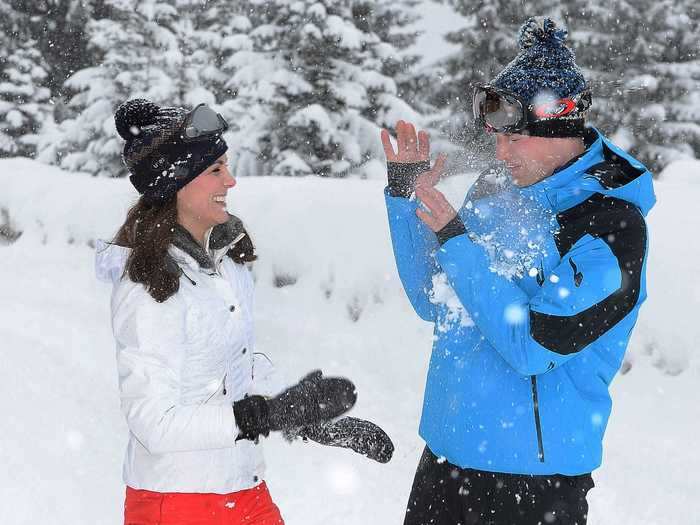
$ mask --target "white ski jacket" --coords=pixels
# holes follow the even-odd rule
[[[264,473],[262,446],[247,440],[236,441],[238,432],[231,404],[249,394],[272,395],[272,365],[263,354],[254,354],[253,305],[253,282],[248,269],[224,256],[231,245],[209,254],[215,264],[215,271],[201,267],[192,256],[172,245],[169,252],[183,271],[178,292],[162,303],[157,303],[147,292],[144,286],[122,276],[129,249],[101,242],[97,247],[96,270],[99,279],[113,282],[111,303],[112,325],[115,340],[121,407],[130,431],[123,471],[124,483],[133,488],[164,492],[228,493],[253,487],[262,482]]]

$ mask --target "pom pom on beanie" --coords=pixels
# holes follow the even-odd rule
[[[533,18],[527,20],[520,28],[518,37],[519,53],[490,83],[494,86],[512,91],[529,103],[539,95],[544,93],[562,98],[568,98],[580,94],[588,88],[580,68],[576,65],[574,52],[566,46],[567,30],[558,27],[555,21],[550,18]]]
[[[114,117],[117,130],[119,134],[123,139],[128,141],[139,135],[142,128],[156,123],[156,118],[160,110],[159,106],[152,102],[145,99],[132,99],[120,105],[116,112]]]

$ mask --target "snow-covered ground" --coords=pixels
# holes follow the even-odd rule
[[[229,195],[229,210],[244,217],[259,247],[260,259],[256,264],[258,349],[270,354],[289,382],[315,367],[353,378],[360,394],[352,414],[378,421],[395,440],[396,452],[391,464],[379,465],[346,451],[299,443],[290,445],[274,437],[267,442],[268,484],[288,524],[400,524],[422,442],[416,434],[431,339],[431,326],[417,319],[403,295],[392,258],[380,181],[242,178]],[[94,279],[92,240],[111,237],[135,195],[126,180],[108,180],[70,174],[24,159],[0,160],[0,226],[5,209],[13,229],[25,232],[14,244],[0,246],[0,422],[0,524],[121,524],[124,487],[120,475],[126,428],[119,411],[113,343],[109,323],[109,286]],[[700,491],[700,459],[696,434],[700,429],[700,363],[693,349],[700,341],[699,217],[700,162],[679,162],[666,169],[656,186],[659,202],[650,217],[649,301],[644,305],[628,354],[629,371],[613,382],[614,407],[607,433],[604,466],[594,474],[597,487],[590,493],[590,525],[700,524],[695,507]],[[449,197],[457,203],[470,180],[467,176],[444,182]],[[283,288],[272,285],[280,277],[296,283]]]

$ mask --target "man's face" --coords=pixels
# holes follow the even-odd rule
[[[511,174],[514,185],[522,187],[529,186],[551,175],[555,169],[563,164],[568,160],[569,148],[559,142],[568,139],[548,138],[517,134],[496,133],[496,156],[498,160],[505,162]]]

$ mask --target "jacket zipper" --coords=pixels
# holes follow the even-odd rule
[[[536,428],[538,445],[538,457],[540,462],[544,462],[545,460],[542,436],[541,424],[540,420],[538,396],[537,387],[537,381],[536,376],[532,375],[531,380],[532,393],[534,412],[534,416]]]
[[[226,380],[227,374],[225,374],[220,384],[222,386],[218,386],[216,390],[210,394],[208,398],[204,401],[204,404],[208,403],[220,390],[218,389],[222,387],[222,394],[225,395],[227,391],[226,386]]]

